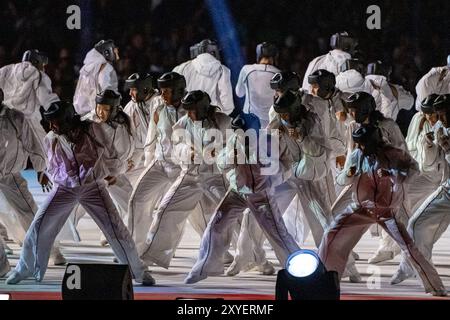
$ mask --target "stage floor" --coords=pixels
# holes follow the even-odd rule
[[[157,286],[151,287],[134,286],[134,290],[137,299],[173,299],[177,297],[202,297],[209,296],[245,299],[271,299],[274,294],[276,275],[270,276],[259,275],[257,271],[242,273],[234,277],[221,276],[209,278],[193,285],[185,285],[183,281],[196,259],[200,238],[188,223],[180,245],[171,266],[168,270],[158,267],[152,267],[153,275],[157,282]],[[350,283],[345,278],[341,284],[341,289],[344,299],[390,299],[394,298],[415,299],[432,298],[425,294],[418,279],[410,279],[399,285],[393,286],[389,284],[390,277],[396,270],[400,257],[381,265],[374,266],[368,264],[367,260],[377,248],[378,239],[365,234],[355,250],[360,256],[357,267],[363,277],[364,282],[356,284]],[[113,263],[113,255],[110,247],[100,247],[100,231],[89,217],[85,216],[80,222],[79,229],[82,239],[82,243],[62,242],[62,250],[69,262]],[[60,299],[61,283],[65,267],[57,267],[50,265],[45,278],[41,283],[37,283],[33,280],[26,280],[17,285],[9,286],[4,285],[4,279],[0,279],[0,293],[11,293],[13,298],[28,299]],[[433,260],[447,288],[450,289],[450,233],[448,229],[443,237],[437,243],[434,250]],[[43,195],[34,181],[34,172],[26,172],[31,189],[39,204],[43,200]],[[17,262],[21,248],[15,243],[7,243],[14,251],[13,255],[9,256],[10,263],[14,266]],[[278,270],[280,266],[277,261],[272,250],[268,250],[267,254]],[[313,242],[310,235],[304,247],[313,249]]]

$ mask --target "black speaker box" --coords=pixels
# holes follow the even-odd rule
[[[68,264],[66,268],[62,284],[62,296],[63,300],[133,300],[134,296],[131,273],[128,265],[112,264]]]

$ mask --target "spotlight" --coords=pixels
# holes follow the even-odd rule
[[[0,301],[7,300],[11,300],[10,294],[0,294]]]
[[[290,256],[287,260],[285,268],[279,271],[277,277],[275,296],[276,300],[288,300],[289,296],[294,300],[339,300],[340,296],[340,291],[338,275],[336,271],[327,271],[316,252],[311,250],[301,249]]]

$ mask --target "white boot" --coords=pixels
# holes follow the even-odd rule
[[[371,264],[375,264],[390,260],[392,260],[395,256],[394,252],[390,251],[378,251],[375,255],[368,260],[368,263]]]
[[[50,257],[53,262],[54,265],[57,266],[62,266],[68,263],[58,247],[53,247],[51,252]]]
[[[404,271],[400,269],[398,269],[395,274],[391,277],[390,283],[391,285],[395,285],[400,283],[406,280],[415,276],[414,274],[409,274]]]
[[[272,275],[275,273],[275,269],[273,265],[267,259],[263,264],[258,266],[258,269],[261,274],[266,275]]]

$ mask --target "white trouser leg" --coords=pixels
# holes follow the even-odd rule
[[[380,244],[377,250],[376,254],[383,252],[392,252],[393,256],[398,255],[401,251],[399,245],[388,235],[387,231],[383,229],[381,233]],[[409,189],[408,185],[404,184],[401,186],[403,189],[404,198],[400,208],[396,214],[397,220],[401,222],[404,226],[408,226],[409,216],[411,211],[410,208],[410,199],[405,197],[409,194]]]
[[[9,174],[11,175],[4,176],[0,178],[0,189],[3,194],[14,212],[20,225],[24,230],[28,230],[29,227],[34,219],[34,215],[37,211],[37,206],[28,188],[27,181],[19,174]]]
[[[229,237],[230,234],[229,229],[233,229],[236,224],[239,217],[246,208],[247,204],[245,200],[233,191],[229,190],[222,201],[217,208],[213,216],[209,222],[201,241],[199,256],[190,273],[192,275],[218,275],[223,274],[224,270],[223,261],[223,256],[229,245],[230,238]]]
[[[320,195],[321,190],[316,190],[315,185],[311,181],[297,180],[296,183],[298,189],[297,194],[307,221],[314,239],[316,245],[318,248],[321,243],[324,231],[330,223],[331,219],[331,210]]]
[[[138,255],[136,247],[128,230],[122,220],[104,184],[105,183],[94,183],[83,188],[80,198],[80,203],[97,224],[104,234],[110,245],[114,253],[122,264],[129,264],[133,276],[137,282],[141,282],[145,268]]]
[[[443,187],[439,187],[419,208],[409,222],[408,227],[408,231],[418,249],[424,256],[426,260],[431,262],[434,243],[439,239],[448,227],[450,223],[450,200],[447,192]],[[400,268],[405,274],[412,275],[412,270],[411,265],[403,254]]]
[[[304,211],[298,199],[296,186],[290,180],[276,187],[275,191],[276,195],[276,199],[278,207],[283,216],[284,221],[289,233],[296,239],[300,238],[305,228],[301,224],[307,224],[304,215],[299,215],[297,211],[293,211],[292,204],[297,198],[296,205],[300,205],[301,210]]]
[[[400,247],[416,270],[421,278],[426,292],[439,291],[445,291],[445,288],[436,270],[431,262],[431,250],[430,253],[430,257],[428,258],[422,254],[408,233],[403,223],[398,220],[398,216],[395,214],[393,219],[389,219],[385,221],[379,222],[382,226],[396,242]],[[435,230],[436,233],[432,234],[434,237],[433,241],[437,241],[438,237],[444,232],[450,221],[448,211],[450,206],[447,204],[444,209],[447,216],[445,230],[442,226]],[[428,228],[427,233],[431,231]]]
[[[153,213],[157,206],[161,198],[168,190],[175,180],[175,177],[169,177],[164,168],[159,162],[154,162],[142,173],[132,191],[128,205],[128,211],[129,217],[128,222],[128,226],[139,252],[144,247],[148,232],[153,220]],[[178,176],[180,171],[176,171],[172,176]]]
[[[146,245],[141,252],[141,257],[146,263],[153,262],[165,268],[168,268],[183,233],[186,220],[198,203],[206,190],[210,190],[211,192],[224,195],[225,193],[225,186],[218,183],[223,180],[213,176],[192,175],[182,172],[175,182],[161,201],[160,205],[155,214],[155,218],[148,234]],[[211,186],[216,190],[211,191]]]
[[[275,198],[275,194],[266,191],[247,195],[247,202],[249,207],[260,227],[269,241],[281,265],[285,264],[287,259],[290,254],[299,249],[298,245],[293,238],[288,232],[283,220]]]
[[[254,263],[256,265],[262,265],[267,262],[266,255],[263,245],[266,238],[256,219],[249,209],[245,209],[242,214],[239,236],[238,238],[236,254],[233,262],[238,266],[239,270]]]
[[[286,210],[283,215],[283,219],[287,228],[289,233],[293,236],[295,240],[299,245],[303,245],[307,238],[309,234],[310,230],[309,226],[304,215],[302,207],[297,195],[296,194],[294,198],[291,202]]]
[[[77,202],[78,195],[75,189],[70,189],[55,185],[47,198],[41,206],[29,228],[24,241],[19,261],[16,267],[16,271],[24,276],[34,276],[37,281],[41,281],[45,275],[52,245],[55,239]]]
[[[129,201],[132,191],[132,187],[130,182],[125,174],[122,174],[117,177],[117,180],[115,184],[107,187],[107,189],[124,223],[128,223],[128,205]]]

